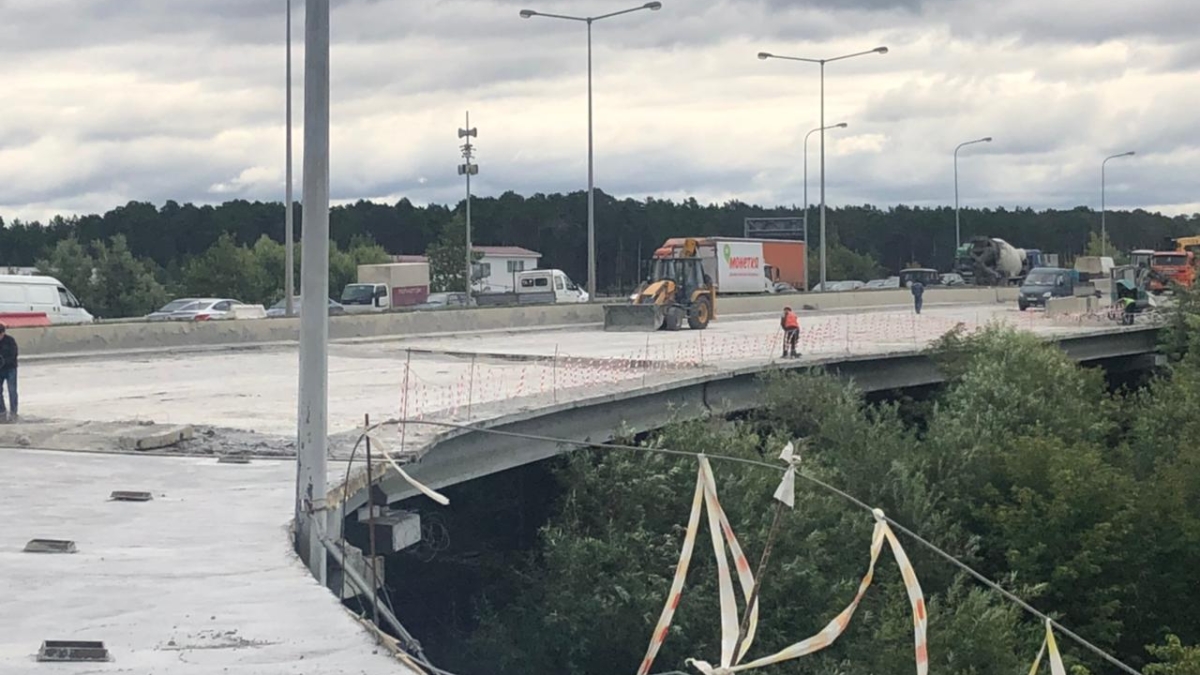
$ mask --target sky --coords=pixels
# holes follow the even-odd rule
[[[661,11],[640,11],[593,23],[595,176],[597,188],[620,197],[741,201],[771,206],[804,204],[805,135],[820,124],[820,78],[817,64],[755,58],[758,52],[824,59],[886,45],[890,51],[826,64],[825,124],[848,123],[826,133],[827,200],[831,205],[953,205],[954,147],[988,135],[995,141],[963,147],[958,158],[962,206],[1061,208],[1100,205],[1101,161],[1110,154],[1137,151],[1107,164],[1107,206],[1190,214],[1200,207],[1200,1],[1171,0],[664,0]],[[284,194],[285,0],[0,0],[0,216],[7,220],[102,212],[129,201],[218,203],[232,199],[281,201]],[[470,110],[480,174],[472,179],[473,194],[576,192],[587,185],[587,60],[585,24],[540,17],[520,19],[519,9],[587,16],[638,6],[637,0],[331,0],[331,194],[336,203],[361,200],[455,203],[464,196],[457,131]],[[293,45],[295,189],[301,199],[304,0],[294,0]],[[820,134],[808,140],[808,200],[819,202]]]

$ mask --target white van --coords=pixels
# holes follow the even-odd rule
[[[588,293],[575,284],[563,271],[556,269],[540,269],[517,273],[515,278],[517,286],[516,291],[520,303],[537,302],[566,303],[580,303],[588,301]]]
[[[86,311],[72,293],[60,282],[52,277],[15,275],[0,275],[0,314],[7,313],[32,312],[45,313],[51,324],[75,324],[90,323],[94,321],[94,317]]]

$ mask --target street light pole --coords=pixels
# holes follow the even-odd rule
[[[961,244],[961,237],[959,213],[959,196],[958,173],[958,153],[960,149],[966,146],[979,143],[989,143],[993,141],[992,137],[986,137],[962,143],[955,148],[954,155],[954,177],[955,199],[955,209],[956,253]]]
[[[1103,258],[1106,254],[1106,247],[1107,243],[1106,230],[1106,179],[1105,174],[1107,162],[1113,159],[1135,155],[1135,151],[1129,151],[1120,154],[1112,155],[1104,159],[1102,163],[1101,197],[1102,197],[1101,220],[1102,229],[1101,244],[1101,255]]]
[[[307,0],[305,19],[303,198],[304,216],[302,255],[297,450],[296,532],[298,553],[323,586],[326,581],[326,554],[321,539],[325,525],[328,427],[328,328],[329,229],[330,23],[330,0]]]
[[[809,137],[814,133],[828,129],[837,128],[845,128],[849,125],[844,122],[824,127],[820,127],[810,130],[805,136],[803,145],[804,151],[803,167],[804,183],[804,217],[803,234],[806,250],[806,256],[810,244],[808,234],[808,225],[809,203],[808,199],[807,146]],[[807,259],[806,261],[806,271],[807,269]]]
[[[870,54],[887,54],[889,50],[884,45],[871,50],[844,55],[826,59],[817,59],[777,55],[766,52],[761,52],[757,55],[760,60],[776,59],[820,64],[820,125],[819,129],[821,133],[821,179],[820,234],[821,238],[820,259],[821,291],[825,292],[827,284],[827,278],[826,255],[827,251],[826,234],[826,206],[825,145],[825,115],[824,84],[825,64],[833,62]]]
[[[294,298],[294,225],[292,159],[293,150],[292,135],[292,105],[291,0],[287,0],[286,23],[286,101],[285,106],[286,112],[285,197],[285,313],[290,317],[295,315]]]
[[[470,126],[468,110],[466,114],[466,127],[458,129],[458,137],[467,139],[461,147],[464,163],[458,166],[458,173],[466,178],[465,224],[466,232],[466,251],[465,255],[466,263],[465,292],[466,290],[469,306],[472,289],[472,277],[473,257],[471,229],[471,190],[470,186],[471,176],[478,174],[478,165],[472,163],[474,146],[471,144],[470,137],[477,137],[477,129]]]
[[[658,11],[662,6],[662,2],[648,2],[641,6],[597,16],[588,16],[584,17],[545,13],[527,9],[520,10],[519,14],[521,18],[528,19],[535,16],[581,22],[585,23],[587,28],[587,96],[588,118],[588,215],[588,272],[587,289],[589,296],[589,302],[596,302],[596,257],[594,203],[594,162],[593,139],[593,97],[592,74],[592,24],[597,21],[642,10]]]

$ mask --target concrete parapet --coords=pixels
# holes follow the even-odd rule
[[[1101,305],[1100,299],[1090,296],[1085,297],[1071,297],[1049,298],[1046,303],[1046,316],[1078,315],[1098,311]]]

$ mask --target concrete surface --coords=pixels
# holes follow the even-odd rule
[[[332,345],[330,349],[330,430],[335,436],[353,433],[367,413],[376,421],[399,416],[469,420],[497,407],[518,410],[685,376],[690,372],[773,363],[782,340],[776,318],[716,321],[709,330],[647,333],[607,333],[594,328],[517,333],[499,333]],[[81,422],[144,422],[214,428],[246,434],[246,453],[284,454],[286,442],[295,432],[297,358],[294,346],[267,349],[198,354],[106,355],[95,360],[30,362],[21,368],[22,410],[30,417]],[[918,349],[960,323],[970,329],[998,320],[1050,337],[1113,324],[1078,320],[1053,320],[1041,312],[1018,312],[1014,306],[932,307],[919,317],[908,311],[804,315],[800,347],[806,359]],[[223,437],[207,430],[186,446],[205,446],[217,453]],[[275,439],[263,448],[261,438]]]
[[[193,428],[188,425],[166,425],[145,423],[48,420],[27,417],[23,417],[21,423],[0,425],[0,447],[16,447],[42,449],[90,451],[95,452],[144,451],[157,450],[179,445],[193,437]]]
[[[267,320],[228,320],[204,322],[137,322],[13,329],[12,334],[21,344],[23,356],[93,353],[117,350],[157,350],[225,345],[270,345],[297,341],[299,319],[280,318]],[[597,325],[603,322],[603,307],[599,304],[490,307],[459,310],[418,311],[330,317],[330,339],[342,340],[551,327]],[[719,316],[778,311],[786,304],[824,310],[905,305],[911,302],[907,290],[884,290],[837,293],[720,297],[717,308]],[[1015,289],[960,288],[928,290],[926,304],[975,304],[1015,300]]]
[[[290,551],[287,528],[291,517],[295,463],[259,461],[248,465],[221,465],[209,459],[70,454],[0,448],[0,473],[7,479],[0,506],[11,517],[0,533],[0,577],[5,583],[0,599],[0,674],[13,675],[37,672],[68,673],[306,675],[413,673],[376,644],[330,592],[318,584]],[[101,640],[111,652],[113,661],[99,664],[37,664],[33,658],[44,639]],[[22,553],[24,544],[35,537],[75,540],[79,552],[67,555]],[[139,503],[107,501],[110,491],[151,490],[154,501]]]

